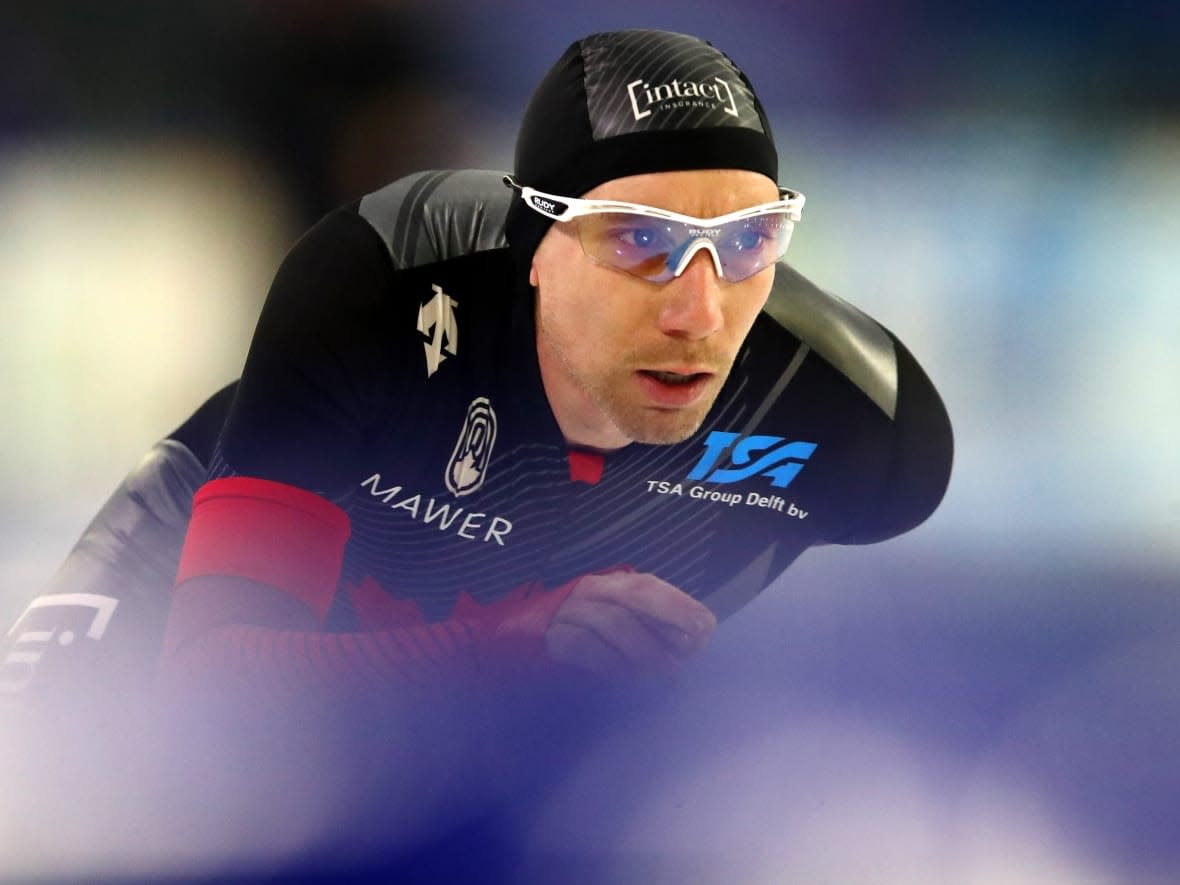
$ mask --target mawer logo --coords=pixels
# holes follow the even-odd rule
[[[488,398],[480,397],[470,403],[464,423],[452,454],[446,468],[445,481],[448,490],[457,497],[472,493],[482,486],[496,437],[497,427],[496,416]]]
[[[419,309],[417,324],[418,331],[429,338],[424,344],[427,372],[428,377],[432,376],[448,356],[457,356],[458,336],[457,322],[455,314],[456,302],[442,290],[441,286],[432,283],[433,298]]]
[[[798,441],[788,442],[782,437],[766,435],[754,435],[743,437],[737,433],[714,430],[705,441],[706,451],[687,478],[693,480],[724,484],[733,483],[756,476],[770,477],[772,487],[786,488],[804,467],[804,463],[818,447],[815,443]],[[728,451],[730,467],[717,467],[720,460]]]

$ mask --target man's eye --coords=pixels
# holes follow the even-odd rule
[[[616,248],[622,249],[633,250],[646,253],[651,252],[668,251],[671,247],[670,239],[665,231],[653,226],[637,226],[628,224],[612,227],[608,234],[609,240],[614,243]]]
[[[745,223],[729,240],[730,246],[739,251],[754,251],[767,248],[778,241],[782,230],[781,222],[769,220],[758,219]]]
[[[657,245],[661,241],[658,232],[651,228],[633,227],[619,231],[617,235],[625,244],[646,249]]]
[[[746,229],[740,232],[734,239],[734,244],[740,251],[749,251],[758,249],[763,243],[766,238],[761,230]]]

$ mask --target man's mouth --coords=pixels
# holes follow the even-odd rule
[[[641,370],[641,373],[653,378],[662,383],[674,386],[692,384],[694,381],[706,379],[710,373],[702,372],[687,373],[653,370]]]
[[[642,389],[653,404],[662,408],[683,408],[695,404],[708,388],[715,373],[705,371],[691,372],[681,372],[662,370],[641,369],[636,372]]]

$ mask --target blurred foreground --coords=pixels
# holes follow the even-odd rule
[[[45,584],[93,513],[142,453],[239,370],[271,273],[313,215],[364,190],[359,171],[396,175],[424,165],[505,167],[525,89],[566,43],[586,29],[645,24],[701,31],[732,51],[765,94],[782,152],[782,180],[809,197],[789,258],[802,273],[874,315],[905,340],[943,392],[958,436],[956,471],[944,507],[912,536],[879,547],[812,551],[769,593],[720,628],[712,648],[672,694],[627,697],[592,725],[574,711],[541,710],[514,748],[516,769],[495,774],[481,731],[457,719],[437,752],[341,792],[316,780],[329,744],[279,741],[262,771],[235,769],[193,729],[191,769],[162,768],[135,710],[31,746],[11,732],[0,735],[0,880],[164,880],[240,876],[266,881],[297,871],[378,872],[392,859],[443,879],[537,883],[777,882],[1155,885],[1180,881],[1180,266],[1180,106],[1172,5],[1146,3],[1103,13],[969,3],[958,25],[925,4],[804,6],[737,3],[720,22],[713,4],[681,3],[674,23],[607,0],[589,11],[502,4],[493,12],[448,0],[437,7],[464,25],[443,44],[434,32],[405,31],[430,75],[410,83],[399,65],[360,67],[383,87],[362,91],[350,59],[388,56],[378,38],[365,53],[306,55],[306,40],[356,47],[377,31],[344,28],[348,10],[382,4],[229,4],[201,15],[213,44],[191,40],[170,71],[203,71],[215,45],[257,48],[225,63],[215,82],[142,77],[133,49],[165,63],[149,35],[191,35],[195,20],[160,11],[157,30],[135,31],[116,15],[105,26],[143,38],[115,59],[67,4],[26,4],[5,30],[7,72],[34,79],[0,90],[0,415],[0,623],[7,625]],[[257,90],[287,80],[292,93],[255,120]],[[74,29],[59,55],[44,49],[53,11]],[[506,52],[522,34],[556,34],[537,55]],[[482,796],[475,816],[455,814],[463,788]],[[358,807],[381,810],[377,821],[345,833]],[[440,788],[431,764],[458,761]],[[313,92],[325,104],[293,118]],[[415,126],[397,116],[412,98]],[[447,840],[472,848],[459,860]]]

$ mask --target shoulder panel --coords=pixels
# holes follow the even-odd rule
[[[886,331],[870,317],[839,298],[823,291],[786,264],[780,262],[775,269],[775,279],[765,312],[841,372],[892,419],[896,411],[898,380],[897,357],[892,340]]]
[[[85,704],[110,712],[103,704],[122,696],[129,688],[149,686],[163,631],[193,493],[203,480],[206,469],[187,447],[171,438],[159,441],[129,474],[96,515],[45,590],[30,603],[0,642],[0,695],[19,695],[47,702],[54,697],[67,704],[71,717]]]
[[[512,194],[502,181],[504,173],[489,170],[422,171],[395,181],[360,200],[359,214],[375,228],[386,244],[396,268],[414,267],[476,252],[500,248],[507,245],[504,226]]]

